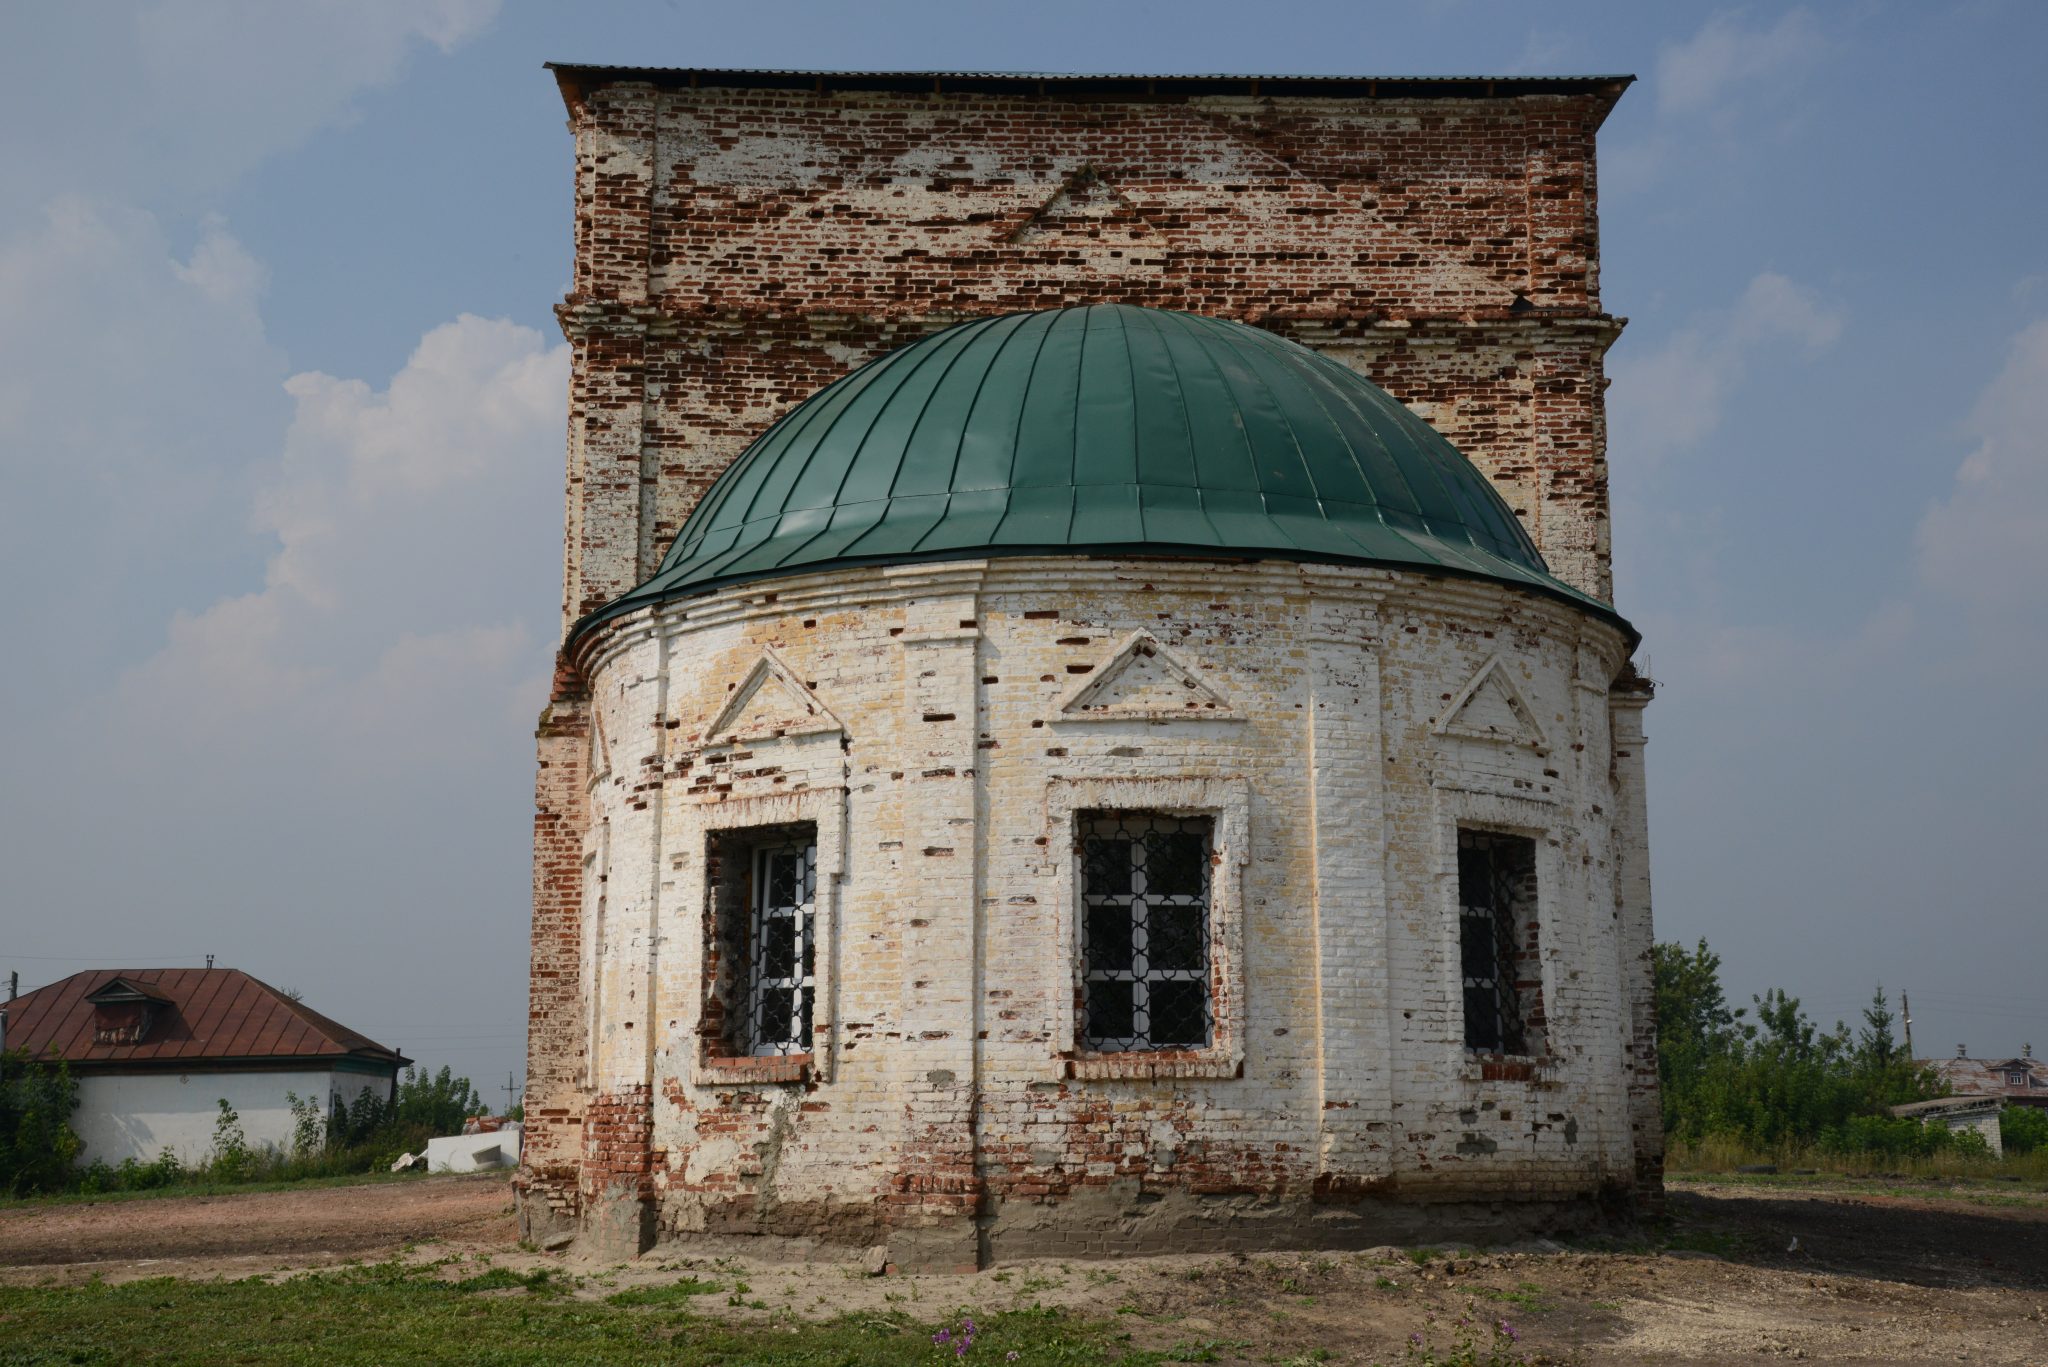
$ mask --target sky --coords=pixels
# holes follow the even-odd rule
[[[534,720],[545,699],[557,618],[567,351],[550,315],[570,276],[572,147],[546,61],[747,67],[1368,74],[1637,74],[1599,143],[1605,306],[1631,321],[1609,357],[1617,595],[1661,689],[1646,718],[1658,937],[1711,942],[1733,998],[1783,986],[1824,1022],[1854,1018],[1876,985],[1910,994],[1919,1053],[2003,1056],[2048,1040],[2041,858],[2048,841],[2043,673],[2048,661],[2048,93],[2048,7],[2026,0],[1721,5],[1614,3],[1147,3],[523,4],[489,0],[205,1],[64,6],[0,4],[0,611],[0,706],[12,723],[0,775],[0,968],[30,987],[88,968],[201,964],[210,952],[419,1060],[470,1075],[495,1103],[523,1066]]]

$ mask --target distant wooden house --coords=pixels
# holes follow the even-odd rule
[[[1997,1095],[2008,1104],[2048,1108],[2048,1068],[2031,1056],[2031,1046],[2026,1046],[2021,1056],[2002,1059],[1983,1059],[1968,1057],[1962,1049],[1952,1058],[1919,1060],[1922,1066],[1933,1069],[1956,1095]]]
[[[84,1142],[82,1161],[152,1161],[167,1150],[187,1164],[203,1161],[212,1147],[221,1099],[236,1110],[248,1145],[290,1147],[294,1123],[288,1094],[315,1100],[326,1110],[339,1101],[353,1105],[366,1092],[392,1099],[398,1071],[411,1061],[237,969],[104,969],[72,975],[6,1002],[6,1046],[40,1060],[63,1060],[79,1083],[79,1104],[71,1123]]]

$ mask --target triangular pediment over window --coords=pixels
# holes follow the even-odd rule
[[[713,744],[845,732],[842,723],[773,652],[764,652],[735,685],[706,732],[706,741]]]
[[[1549,747],[1532,708],[1527,704],[1498,657],[1488,660],[1465,686],[1453,697],[1434,730],[1442,736],[1524,746],[1540,751]]]
[[[1239,720],[1242,715],[1206,673],[1142,629],[1123,640],[1109,658],[1062,699],[1056,719]]]

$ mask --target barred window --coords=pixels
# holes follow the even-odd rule
[[[1081,868],[1082,1042],[1090,1051],[1115,1052],[1206,1047],[1211,1042],[1213,1022],[1210,982],[1210,941],[1212,818],[1141,811],[1096,811],[1077,814],[1078,849]]]
[[[810,1052],[815,996],[816,827],[809,822],[782,826],[733,829],[712,833],[708,852],[714,935],[705,1030],[728,1054],[746,1056],[803,1054]]]
[[[1476,1051],[1524,1056],[1540,1052],[1542,1017],[1538,931],[1535,841],[1531,837],[1462,829],[1458,831],[1460,935],[1466,1047]]]

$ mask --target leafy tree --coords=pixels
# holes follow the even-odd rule
[[[77,1083],[61,1060],[51,1064],[32,1062],[22,1050],[0,1054],[0,1188],[14,1195],[63,1190],[69,1183],[82,1143],[69,1121],[78,1103]]]
[[[1887,1107],[1940,1094],[1938,1079],[1906,1057],[1893,1038],[1894,1018],[1882,987],[1876,989],[1855,1033],[1843,1022],[1825,1030],[1807,1016],[1799,999],[1775,987],[1752,999],[1749,1008],[1730,1008],[1719,978],[1720,961],[1703,939],[1690,950],[1678,945],[1657,945],[1654,960],[1664,1123],[1667,1134],[1692,1143],[1710,1135],[1726,1135],[1763,1150],[1787,1143],[1858,1144],[1882,1152],[1902,1152],[1903,1131],[1849,1125],[1853,1118],[1888,1121]]]
[[[473,1089],[467,1077],[455,1077],[445,1064],[436,1074],[429,1075],[415,1068],[408,1068],[398,1084],[393,1121],[401,1128],[425,1127],[433,1134],[447,1135],[460,1132],[464,1120],[472,1116],[486,1114],[489,1108]]]

